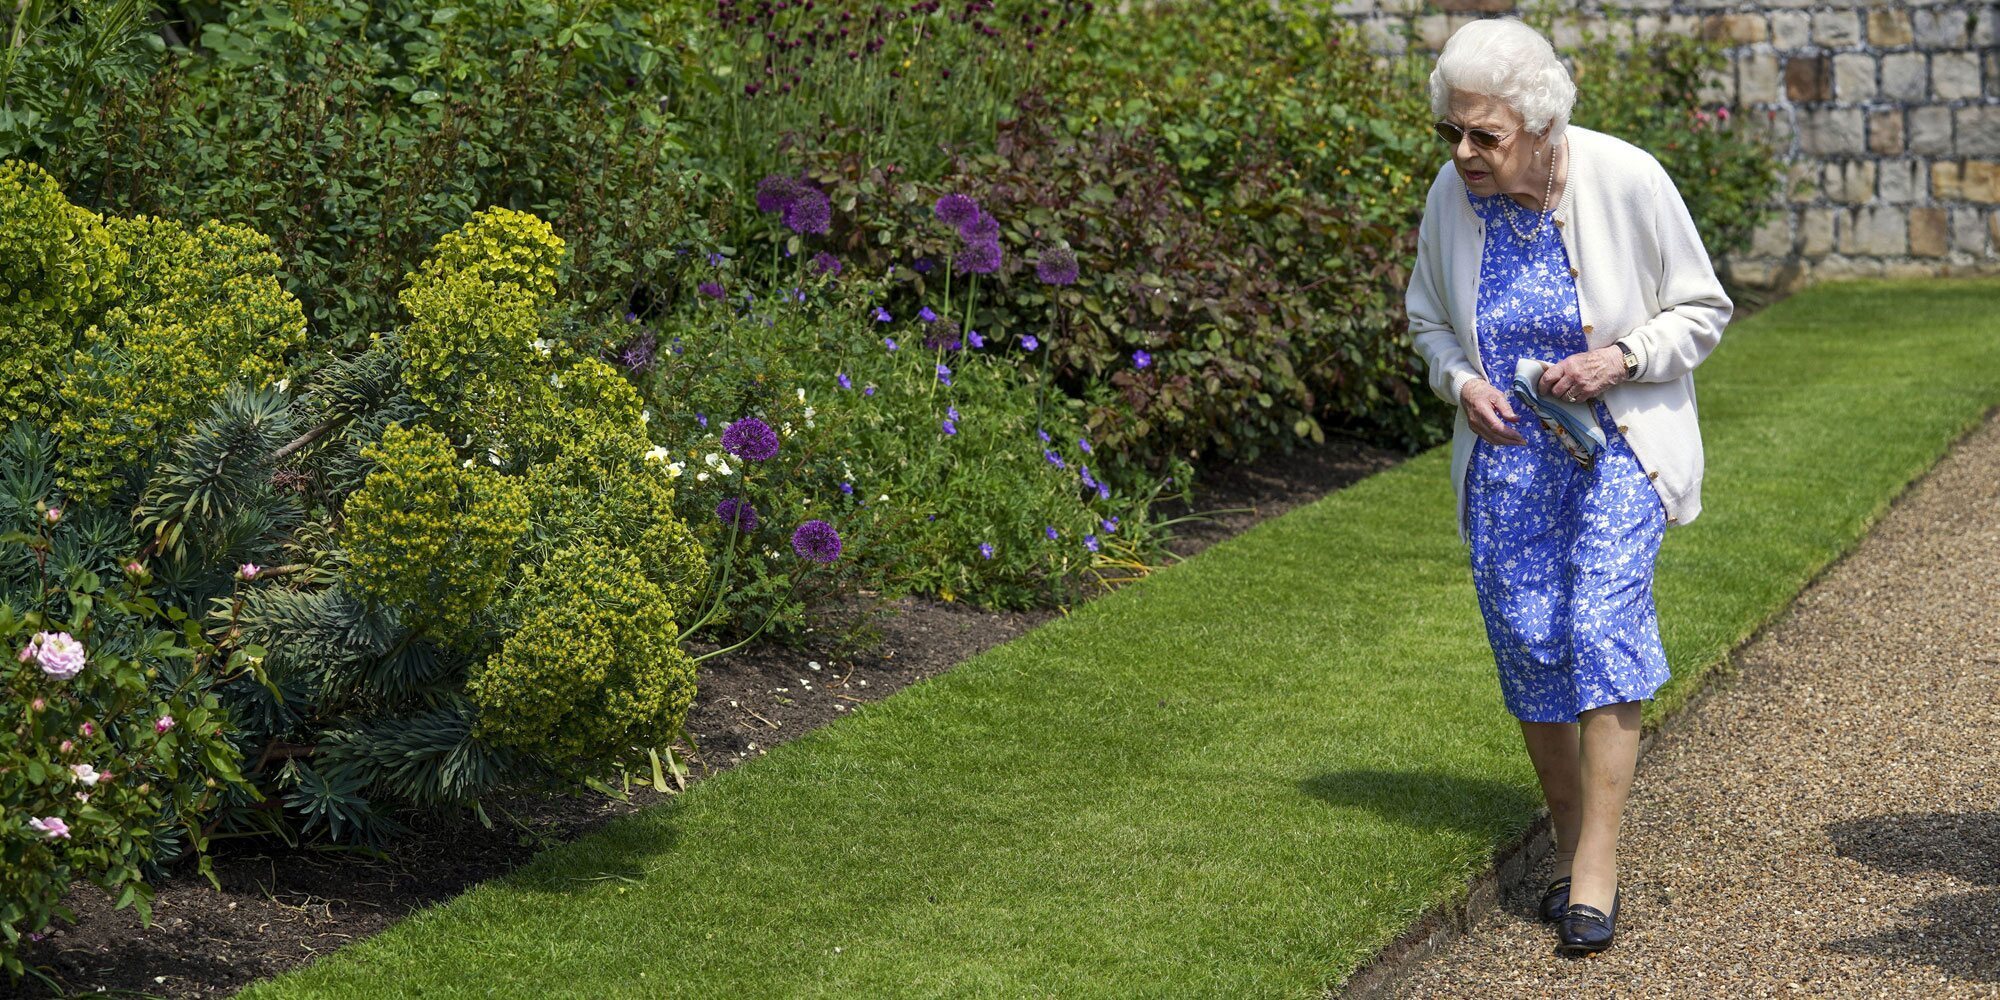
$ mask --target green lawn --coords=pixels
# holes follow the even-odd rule
[[[1446,452],[1441,448],[1246,533],[749,763],[381,934],[243,995],[250,998],[307,997],[1314,997],[1343,978],[1431,904],[1459,895],[1498,842],[1524,831],[1541,800],[1515,723],[1504,709],[1453,520]],[[1900,490],[2000,399],[2000,281],[1832,285],[1787,300],[1733,328],[1696,376],[1708,466],[1702,515],[1667,532],[1655,588],[1674,678],[1648,716],[1682,703],[1693,683],[1856,539]]]

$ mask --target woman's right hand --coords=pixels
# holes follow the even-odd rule
[[[1467,381],[1461,393],[1461,405],[1465,408],[1468,424],[1483,440],[1496,445],[1522,445],[1527,441],[1511,424],[1520,419],[1507,396],[1483,378]]]

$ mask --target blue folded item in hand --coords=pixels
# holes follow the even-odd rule
[[[1517,363],[1513,384],[1514,393],[1573,458],[1586,468],[1593,466],[1597,452],[1606,446],[1606,438],[1588,401],[1573,403],[1561,399],[1543,396],[1537,389],[1541,378],[1550,363],[1536,359],[1523,357]]]

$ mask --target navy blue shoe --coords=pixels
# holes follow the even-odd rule
[[[1539,903],[1539,915],[1542,922],[1553,923],[1561,920],[1568,908],[1569,891],[1571,879],[1568,875],[1550,883]]]
[[[1556,947],[1557,954],[1572,957],[1581,956],[1603,951],[1610,947],[1615,936],[1615,922],[1622,894],[1621,889],[1615,891],[1612,910],[1609,916],[1587,904],[1570,904],[1564,914],[1560,926],[1560,942]]]

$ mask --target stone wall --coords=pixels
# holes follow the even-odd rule
[[[1750,249],[1718,264],[1733,280],[1747,284],[1791,286],[1808,279],[1861,275],[2000,273],[2000,0],[1758,0],[1631,0],[1615,4],[1586,2],[1564,5],[1572,13],[1552,30],[1559,47],[1589,30],[1611,30],[1615,37],[1663,31],[1701,35],[1731,43],[1730,69],[1710,83],[1710,99],[1737,107],[1740,120],[1770,130],[1786,161],[1791,183],[1775,216],[1757,231]],[[1474,18],[1516,12],[1515,0],[1333,0],[1333,11],[1356,21],[1379,50],[1399,53],[1412,45],[1435,51],[1458,26]],[[1613,19],[1605,29],[1606,12],[1633,16]]]

